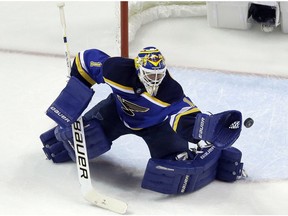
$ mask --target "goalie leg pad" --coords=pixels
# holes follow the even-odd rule
[[[227,182],[233,182],[237,180],[238,176],[241,176],[243,167],[243,163],[241,163],[242,153],[240,150],[234,147],[232,147],[223,150],[220,158],[218,164],[216,179]]]
[[[153,159],[151,158],[148,162],[142,183],[142,188],[166,194],[181,194],[195,191],[207,185],[215,179],[218,161],[221,154],[221,150],[214,147],[211,147],[201,154],[197,155],[193,160],[180,161],[160,159]]]
[[[53,161],[55,163],[60,163],[68,161],[71,161],[71,159],[68,153],[63,144],[63,142],[57,140],[54,134],[55,127],[47,131],[40,135],[40,139],[44,147],[42,148],[44,152],[48,159]]]
[[[92,159],[110,150],[112,142],[108,141],[108,140],[101,126],[98,121],[94,119],[87,121],[86,122],[83,118],[84,129],[88,159]],[[64,145],[73,161],[76,161],[73,139],[72,129],[71,127],[67,127],[63,128],[58,126],[55,130],[55,135],[57,139],[58,140],[64,143]]]
[[[72,76],[69,80],[65,88],[61,92],[59,96],[56,99],[50,106],[46,112],[46,114],[58,124],[62,127],[66,127],[70,125],[77,120],[77,119],[87,107],[94,93],[94,91],[86,86],[80,81],[77,78]]]
[[[242,115],[240,111],[235,110],[226,111],[221,113],[210,115],[205,114],[201,113],[197,114],[192,134],[193,138],[203,140],[212,143],[215,147],[223,149],[231,146],[238,138],[240,134],[242,127]]]

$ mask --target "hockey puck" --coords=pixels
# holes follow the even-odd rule
[[[249,128],[254,124],[254,120],[251,118],[247,118],[244,122],[244,126],[247,128]]]

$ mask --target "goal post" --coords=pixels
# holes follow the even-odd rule
[[[128,1],[121,1],[120,4],[120,22],[121,22],[120,26],[121,30],[120,28],[121,34],[120,32],[121,38],[121,56],[124,57],[128,57],[129,55],[129,39],[128,24],[129,20],[128,19]]]

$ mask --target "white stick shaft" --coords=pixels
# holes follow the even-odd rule
[[[67,67],[68,77],[70,77],[71,67],[71,60],[69,47],[67,38],[66,29],[66,23],[64,9],[65,3],[62,2],[62,3],[57,4],[57,5],[59,9],[61,25],[62,25],[63,37],[64,44],[65,48],[65,56]]]
[[[85,139],[83,121],[81,117],[72,125],[73,133],[73,137],[76,160],[78,172],[78,176],[81,187],[81,191],[85,199],[91,203],[99,207],[121,214],[125,213],[127,209],[127,204],[120,200],[101,194],[96,191],[92,185],[89,167],[89,164]]]
[[[72,124],[72,129],[74,146],[77,166],[78,176],[81,187],[81,191],[85,199],[90,202],[97,206],[117,213],[124,214],[127,209],[127,204],[123,201],[106,196],[101,194],[96,191],[92,185],[92,181],[91,181],[89,165],[88,156],[86,145],[83,121],[82,117],[80,116],[77,121]],[[65,54],[67,66],[68,73],[68,77],[70,77],[71,67],[71,60],[69,48],[67,40],[66,31],[66,24],[64,10],[65,3],[59,3],[58,5],[60,14],[60,18],[63,31],[63,36],[65,47]]]
[[[88,160],[86,144],[84,130],[83,122],[82,118],[80,118],[72,125],[73,135],[74,147],[75,153],[78,172],[78,178],[81,186],[81,190],[83,194],[85,194],[92,189],[92,184],[90,174],[89,164]]]

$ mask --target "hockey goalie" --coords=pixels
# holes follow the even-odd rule
[[[73,62],[69,81],[59,95],[47,110],[47,115],[56,122],[57,126],[41,134],[40,138],[43,144],[43,149],[47,157],[55,163],[61,163],[67,161],[75,161],[75,155],[71,124],[76,121],[88,105],[94,93],[92,85],[104,83],[110,86],[112,93],[83,115],[84,128],[88,158],[92,159],[98,157],[111,149],[114,140],[125,134],[133,134],[143,138],[149,150],[151,158],[147,158],[147,165],[142,182],[142,188],[166,194],[181,194],[195,191],[207,185],[215,179],[228,182],[235,182],[242,174],[243,163],[241,161],[242,154],[240,150],[232,146],[241,134],[242,116],[241,111],[233,110],[228,110],[215,114],[206,114],[201,111],[184,92],[180,84],[172,78],[166,66],[165,60],[161,52],[156,47],[146,47],[140,51],[135,59],[116,57],[111,57],[99,49],[90,49],[78,53]],[[191,149],[188,143],[194,143],[196,147]],[[199,145],[200,141],[206,145]]]

